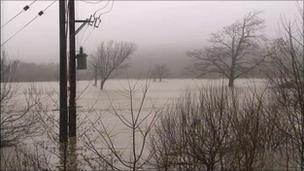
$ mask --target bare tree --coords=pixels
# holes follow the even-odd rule
[[[1,107],[1,115],[0,113],[1,119],[0,123],[1,137],[1,147],[9,146],[12,145],[16,145],[19,141],[24,139],[25,137],[32,136],[37,131],[35,125],[36,125],[36,121],[35,117],[30,115],[31,114],[30,110],[33,106],[37,104],[39,100],[30,95],[26,95],[23,107],[20,100],[18,106],[15,97],[17,89],[13,87],[12,83],[17,65],[17,61],[9,61],[5,52],[2,52],[1,61],[1,93],[0,97]]]
[[[18,62],[10,60],[5,52],[2,52],[1,59],[1,89],[0,100],[1,104],[0,109],[1,110],[0,115],[1,119],[0,120],[0,150],[1,154],[0,167],[1,170],[42,170],[43,168],[42,159],[35,153],[25,150],[23,145],[23,141],[30,139],[40,134],[38,119],[32,110],[40,101],[39,97],[32,94],[32,87],[28,89],[24,92],[24,98],[18,94],[18,90],[12,82],[14,81],[14,75],[17,68]]]
[[[153,69],[151,74],[153,78],[153,79],[155,82],[157,78],[158,79],[160,83],[162,80],[166,75],[168,71],[167,65],[163,64],[158,64],[156,65],[155,65]]]
[[[264,25],[264,20],[259,17],[260,12],[250,12],[241,19],[217,32],[218,33],[212,33],[209,41],[211,44],[211,46],[202,50],[195,50],[187,52],[188,56],[193,57],[194,60],[192,68],[196,71],[200,71],[200,74],[205,74],[209,72],[217,73],[229,79],[229,87],[234,87],[234,80],[246,74],[253,69],[258,65],[262,63],[265,57],[261,52],[261,46],[260,46],[264,39],[262,32]]]
[[[90,67],[91,71],[93,74],[94,80],[94,84],[92,85],[97,86],[98,78],[98,63],[99,65],[98,58],[95,56],[94,55],[91,59],[90,63]]]
[[[95,83],[96,81],[96,73],[98,73],[98,75],[101,81],[100,85],[100,89],[102,90],[106,81],[111,75],[113,71],[118,70],[124,68],[128,66],[127,64],[123,64],[127,58],[129,58],[132,53],[134,53],[135,49],[135,44],[127,42],[118,42],[111,41],[107,42],[102,42],[99,46],[97,50],[97,51],[93,57],[94,58],[93,62],[94,62],[93,66],[95,75]]]
[[[279,119],[274,123],[279,130],[287,137],[286,145],[287,151],[291,151],[292,156],[288,156],[295,161],[296,169],[303,171],[304,169],[304,32],[303,28],[304,15],[303,6],[299,8],[299,18],[297,18],[295,23],[284,21],[282,23],[283,32],[282,33],[282,37],[274,41],[272,45],[272,59],[273,69],[269,77],[270,82],[272,85],[272,101],[276,107],[274,114]]]

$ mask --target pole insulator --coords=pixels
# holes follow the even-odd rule
[[[26,11],[30,8],[27,4],[23,9],[25,10],[23,11]]]
[[[45,13],[42,11],[41,11],[37,14],[40,16],[41,16]]]

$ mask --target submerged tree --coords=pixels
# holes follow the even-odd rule
[[[211,46],[202,50],[195,50],[187,52],[188,56],[193,57],[194,60],[192,68],[196,71],[200,71],[200,74],[204,74],[210,72],[217,73],[229,79],[229,87],[234,87],[234,80],[246,74],[264,61],[265,55],[262,55],[261,48],[260,44],[264,41],[264,37],[262,31],[264,27],[264,20],[259,17],[260,12],[250,12],[241,19],[217,32],[218,33],[212,33],[209,41],[211,44]]]
[[[128,66],[127,64],[124,64],[125,60],[129,58],[132,53],[134,53],[135,49],[136,49],[135,44],[127,42],[118,42],[110,41],[108,42],[102,42],[99,46],[96,53],[93,57],[94,59],[92,64],[94,69],[95,77],[95,82],[97,85],[97,79],[98,75],[101,81],[100,85],[100,89],[102,90],[106,81],[116,69],[117,70],[124,68]]]
[[[92,85],[97,86],[98,78],[98,58],[95,56],[93,56],[90,61],[90,69],[93,75],[94,79],[94,84]]]
[[[162,80],[166,75],[168,71],[167,65],[163,64],[158,64],[156,65],[155,65],[152,71],[152,76],[154,81],[156,81],[158,79],[160,83]]]

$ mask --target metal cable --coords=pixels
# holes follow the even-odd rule
[[[96,13],[106,8],[108,5],[110,1],[111,0],[108,0],[106,4],[102,7],[98,9],[94,12],[94,17]]]
[[[1,44],[1,47],[7,43],[7,42],[13,38],[19,33],[22,31],[33,22],[40,16],[42,16],[46,10],[52,6],[56,1],[57,0],[55,0],[43,10],[38,13],[38,15],[37,15],[27,23],[20,29],[16,32],[14,34]]]
[[[18,13],[14,16],[1,26],[2,29],[4,27],[11,22],[24,12],[28,10],[29,8],[30,10],[30,7],[38,0],[36,0],[32,1],[29,5],[27,5]]]
[[[110,9],[108,11],[104,12],[99,15],[100,16],[104,14],[106,14],[112,11],[113,9],[114,4],[114,0],[112,0],[112,4]]]
[[[94,26],[93,28],[90,32],[88,36],[83,40],[81,44],[84,45],[85,45],[86,41],[89,40],[90,37],[95,29]]]
[[[97,1],[91,1],[79,0],[85,3],[92,4],[98,4],[102,2],[103,2],[103,0]]]

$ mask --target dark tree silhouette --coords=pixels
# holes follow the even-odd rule
[[[97,86],[98,78],[98,58],[94,56],[94,57],[91,58],[90,65],[91,72],[93,73],[94,81],[94,86]]]
[[[156,65],[155,65],[153,69],[151,74],[153,78],[154,82],[155,81],[158,79],[160,83],[164,77],[165,77],[168,71],[167,65],[163,64],[158,64]]]
[[[229,79],[229,87],[234,87],[234,80],[244,75],[253,69],[258,65],[263,62],[265,56],[262,55],[260,45],[264,41],[264,37],[262,33],[264,26],[264,20],[259,17],[260,12],[250,12],[241,19],[217,32],[218,33],[212,33],[209,41],[212,45],[202,50],[195,50],[187,52],[188,56],[193,57],[194,59],[192,68],[196,71],[200,71],[200,74],[204,74],[210,72],[218,73],[223,76]]]
[[[127,42],[118,42],[111,41],[107,42],[102,42],[99,46],[97,50],[97,51],[93,57],[96,60],[92,60],[96,63],[93,65],[95,69],[94,71],[95,75],[95,82],[97,85],[97,73],[101,81],[100,85],[100,89],[102,90],[106,81],[111,75],[113,71],[118,70],[124,68],[128,66],[127,64],[123,64],[127,58],[129,58],[132,53],[136,50],[135,44]]]

